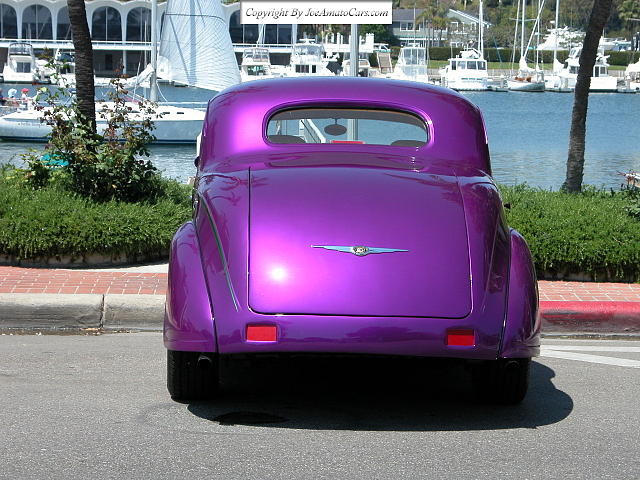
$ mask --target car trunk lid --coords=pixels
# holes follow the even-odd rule
[[[249,276],[249,304],[254,311],[267,314],[297,314],[463,318],[471,311],[471,286],[467,234],[463,203],[455,176],[386,169],[330,167],[301,167],[253,172],[251,182]],[[380,248],[398,251],[375,253],[365,248]]]

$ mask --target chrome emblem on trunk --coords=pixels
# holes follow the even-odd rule
[[[363,256],[368,254],[369,252],[369,248],[365,246],[355,246],[353,247],[352,248],[352,253],[359,256]]]
[[[405,249],[384,248],[378,247],[356,246],[343,246],[321,245],[311,245],[312,248],[320,248],[342,252],[347,253],[351,253],[357,256],[365,256],[371,254],[389,253],[400,252],[409,252]]]

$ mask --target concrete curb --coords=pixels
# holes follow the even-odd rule
[[[2,293],[0,297],[0,328],[36,328],[40,327],[61,328],[100,328],[103,306],[103,295],[95,294],[10,294]]]
[[[0,295],[0,328],[69,328],[73,329],[89,328],[121,329],[125,328],[162,329],[165,299],[165,295],[69,294],[4,294]]]
[[[546,301],[540,303],[540,310],[542,321],[542,332],[554,334],[579,333],[606,334],[640,334],[640,302],[621,302],[617,301],[597,302],[576,302]]]
[[[165,295],[148,295],[106,294],[104,297],[104,304],[103,327],[108,329],[129,328],[133,327],[138,328],[162,328],[164,316],[165,302]]]
[[[164,315],[165,295],[73,294],[14,294],[0,293],[0,328],[46,329],[55,328],[101,328],[114,330],[121,329],[161,329]],[[640,334],[640,302],[570,302],[547,301],[539,303],[542,322],[542,332],[546,334]]]

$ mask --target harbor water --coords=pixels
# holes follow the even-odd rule
[[[548,189],[558,189],[564,181],[573,98],[573,94],[558,93],[488,92],[469,92],[462,95],[480,107],[487,127],[494,178],[502,184],[527,183],[532,186]],[[599,93],[590,95],[585,160],[584,183],[607,188],[619,188],[624,181],[619,172],[640,171],[640,94]],[[152,161],[167,176],[183,181],[194,174],[195,145],[182,146],[151,146]],[[189,87],[183,88],[161,86],[161,98],[170,102],[206,102],[211,98],[212,92]],[[0,163],[20,164],[20,156],[30,145],[22,143],[0,141]]]

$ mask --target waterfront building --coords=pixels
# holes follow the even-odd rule
[[[150,0],[133,0],[129,1],[111,0],[87,0],[86,4],[87,18],[93,41],[96,74],[110,76],[117,72],[133,74],[145,68],[150,59],[151,43],[151,17]],[[37,55],[44,51],[73,50],[67,4],[66,0],[0,0],[0,64],[6,63],[8,45],[18,39],[32,44]],[[164,1],[159,6],[160,12],[164,11]]]
[[[93,41],[95,69],[97,75],[110,77],[117,73],[135,75],[143,71],[150,61],[151,49],[151,0],[86,0],[87,19]],[[66,0],[0,0],[0,70],[6,61],[9,45],[17,40],[31,43],[37,56],[46,51],[72,51],[73,47]],[[223,4],[223,9],[236,54],[240,58],[244,50],[259,45],[268,48],[273,64],[288,64],[293,45],[299,40],[297,25],[244,25],[240,23],[240,3]],[[422,22],[414,33],[413,27],[414,9],[395,9],[393,13],[393,23],[390,28],[403,44],[416,43],[425,47],[428,37],[430,45],[441,45],[448,39],[453,46],[466,45],[469,40],[477,37],[478,18],[452,8],[446,16],[450,19],[447,30],[430,29]],[[340,36],[335,45],[326,45],[328,53],[347,51],[347,39]],[[158,0],[158,29],[160,29],[166,5],[165,0]],[[365,41],[362,52],[370,52],[374,48]],[[423,11],[416,8],[416,16]]]
[[[446,16],[447,20],[447,29],[436,29],[429,27],[425,21],[418,22],[414,29],[414,20],[420,18],[424,9],[393,9],[392,16],[391,33],[398,38],[403,46],[416,45],[423,47],[428,46],[442,46],[446,44],[455,47],[462,47],[467,46],[469,42],[477,40],[478,32],[479,18],[464,12],[453,9],[449,10]],[[485,29],[491,26],[490,22],[483,21]]]
[[[116,73],[134,75],[143,70],[150,61],[151,47],[151,0],[86,0],[87,19],[93,42],[95,69],[97,76],[112,76]],[[9,45],[17,40],[31,43],[37,55],[44,51],[73,50],[67,4],[66,0],[0,0],[0,68],[6,62]],[[222,5],[230,31],[237,43],[239,35],[254,43],[258,39],[253,33],[259,29],[257,25],[239,26],[239,4]],[[275,31],[275,40],[291,43],[291,26],[278,25]],[[160,28],[166,5],[165,0],[158,0],[158,28]],[[267,39],[272,39],[275,26],[267,26],[266,33]]]

